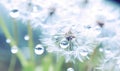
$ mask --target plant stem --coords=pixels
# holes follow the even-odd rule
[[[16,62],[16,57],[17,56],[13,55],[11,57],[10,65],[8,71],[14,71],[15,66]]]
[[[18,32],[17,28],[17,24],[15,19],[13,19],[13,32],[15,39],[14,40],[16,41],[16,45],[18,45],[18,33],[16,32]],[[17,56],[13,55],[11,57],[10,65],[8,70],[10,71],[14,71],[15,66],[16,62],[16,57]]]
[[[15,45],[16,45],[15,41],[13,40],[8,30],[8,28],[7,28],[5,23],[3,19],[2,18],[1,16],[0,19],[0,25],[7,39],[8,37],[11,41],[10,45],[11,47]],[[16,54],[20,61],[22,65],[22,66],[26,66],[27,64],[27,62],[25,58],[19,49],[19,52]]]
[[[32,28],[30,24],[30,19],[28,22],[28,33],[30,40],[29,38],[28,45],[30,50],[31,60],[30,61],[33,67],[31,68],[35,69],[35,63],[34,54],[34,50],[33,37]]]

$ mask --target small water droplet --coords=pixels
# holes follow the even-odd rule
[[[111,50],[110,49],[106,49],[105,52],[106,54],[110,54],[111,52]]]
[[[36,5],[33,7],[33,11],[36,12],[42,10],[42,7],[38,5]]]
[[[10,16],[13,18],[17,18],[19,16],[19,12],[18,9],[14,9],[10,11]]]
[[[6,39],[6,43],[10,43],[12,41],[10,39]]]
[[[67,71],[74,71],[74,69],[72,68],[68,68]]]
[[[66,48],[70,45],[69,44],[68,40],[64,39],[60,41],[60,47],[62,48]]]
[[[88,51],[84,49],[83,48],[80,52],[81,55],[83,56],[87,56],[88,55]]]
[[[120,60],[117,60],[117,64],[120,69]]]
[[[60,36],[59,35],[55,35],[54,37],[53,35],[53,40],[58,41]]]
[[[103,49],[101,48],[98,49],[100,50],[98,51],[103,52]]]
[[[18,50],[17,46],[13,46],[11,49],[11,52],[14,54],[18,52]]]
[[[26,34],[24,38],[26,41],[29,40],[29,36],[27,35]]]
[[[36,45],[35,49],[35,53],[38,55],[40,55],[44,53],[44,48],[41,44],[37,44],[39,45]]]

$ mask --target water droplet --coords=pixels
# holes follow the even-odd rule
[[[12,41],[10,39],[6,39],[6,43],[10,43]]]
[[[100,50],[98,51],[103,52],[103,49],[101,48],[98,49]]]
[[[44,48],[41,44],[37,44],[39,45],[36,45],[35,49],[35,53],[38,55],[40,55],[44,53]]]
[[[67,71],[74,71],[74,69],[72,68],[68,68]]]
[[[104,50],[106,58],[109,58],[114,57],[115,52],[114,54],[111,50],[112,49],[107,48],[109,49],[106,49]]]
[[[10,16],[13,18],[17,18],[19,16],[19,12],[18,9],[14,9],[10,11]]]
[[[80,52],[81,55],[83,56],[87,56],[88,55],[88,51],[84,49],[83,48]]]
[[[29,36],[27,35],[26,34],[24,38],[26,41],[29,40]]]
[[[54,35],[53,38],[53,40],[58,41],[60,37],[59,35]]]
[[[106,54],[110,54],[111,52],[111,50],[110,49],[106,49],[105,52]]]
[[[13,46],[11,49],[11,52],[14,54],[18,52],[18,50],[17,46]]]
[[[60,41],[60,47],[62,48],[66,48],[70,45],[69,44],[68,40],[64,39]]]
[[[120,69],[120,60],[117,60],[117,64]]]
[[[38,5],[36,5],[33,7],[33,11],[36,12],[42,10],[42,7]]]

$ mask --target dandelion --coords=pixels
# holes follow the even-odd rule
[[[43,39],[39,39],[45,44],[48,46],[47,51],[50,52],[57,54],[61,54],[60,55],[65,57],[66,61],[66,62],[73,61],[74,63],[74,59],[77,59],[81,61],[82,63],[84,60],[85,59],[89,59],[89,57],[93,52],[95,48],[97,48],[98,45],[102,44],[103,49],[101,48],[100,52],[105,52],[106,57],[107,55],[111,55],[112,58],[113,57],[114,57],[113,51],[113,49],[110,49],[111,51],[108,49],[115,46],[114,41],[118,43],[119,41],[115,41],[117,37],[116,36],[118,35],[117,30],[120,28],[116,27],[119,25],[117,23],[111,24],[109,24],[109,20],[115,19],[117,19],[114,15],[119,15],[119,8],[116,8],[116,12],[114,14],[111,14],[112,6],[111,8],[104,4],[103,1],[100,0],[96,2],[96,5],[98,6],[92,5],[90,4],[92,4],[92,0],[86,5],[88,7],[78,7],[78,5],[74,3],[74,2],[67,6],[67,8],[63,7],[62,9],[62,7],[58,2],[58,6],[61,6],[60,8],[58,7],[57,7],[55,12],[56,16],[56,19],[53,20],[46,24],[39,23],[41,24],[39,25],[43,28],[42,31],[44,36]],[[113,26],[117,28],[116,29],[112,29]],[[118,44],[116,45],[116,49],[118,48]],[[107,6],[107,8],[105,9],[103,8]],[[75,10],[73,11],[69,10],[71,9]],[[117,20],[113,22],[117,22],[119,20]],[[69,5],[73,5],[73,7],[72,7]],[[110,17],[107,16],[109,15]],[[49,31],[48,33],[46,32]],[[101,8],[98,8],[99,7]],[[109,54],[110,53],[112,54]]]
[[[47,46],[47,51],[64,57],[66,61],[67,62],[72,61],[73,63],[75,59],[77,59],[82,62],[86,59],[89,59],[89,57],[99,45],[101,45],[101,49],[100,47],[99,51],[104,54],[105,63],[103,59],[103,62],[105,65],[106,61],[114,57],[119,53],[120,39],[118,39],[120,35],[119,32],[120,28],[120,16],[119,11],[120,13],[120,8],[116,6],[112,6],[108,4],[104,3],[107,1],[101,0],[96,0],[98,1],[90,0],[70,0],[72,1],[64,0],[44,0],[46,1],[38,0],[35,1],[31,0],[20,0],[22,1],[15,0],[8,2],[10,1],[6,0],[0,2],[6,7],[9,12],[9,14],[12,18],[19,19],[23,21],[31,21],[31,26],[32,24],[33,28],[40,28],[41,32],[42,30],[42,35],[40,38],[41,43]],[[44,53],[44,49],[42,45],[37,45],[35,48],[35,53],[40,55]],[[29,37],[25,37],[24,39],[29,41]],[[5,41],[9,43],[11,42],[9,41]],[[116,63],[119,64],[119,61]]]

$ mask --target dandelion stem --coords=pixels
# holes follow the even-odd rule
[[[13,19],[13,25],[14,23],[13,27],[13,31],[15,39],[14,40],[16,41],[16,45],[18,45],[18,35],[17,31],[18,33],[17,28],[17,24],[15,19]],[[10,63],[9,71],[14,71],[15,66],[16,62],[16,56],[14,55],[12,55]]]
[[[6,37],[10,39],[11,40],[13,41],[10,43],[10,45],[11,47],[15,45],[16,45],[15,41],[13,40],[6,26],[6,24],[5,24],[3,19],[2,18],[1,16],[0,19],[0,25]],[[21,52],[20,50],[17,54],[16,54],[20,61],[22,65],[23,66],[27,65],[27,60],[26,62],[25,58]]]
[[[34,48],[33,39],[32,28],[30,24],[30,19],[28,22],[28,34],[30,38],[28,42],[29,48],[30,49],[31,61],[34,69],[34,62],[35,64],[34,55]]]
[[[16,57],[17,56],[13,55],[11,57],[10,65],[8,71],[14,71],[15,66],[16,62]]]

